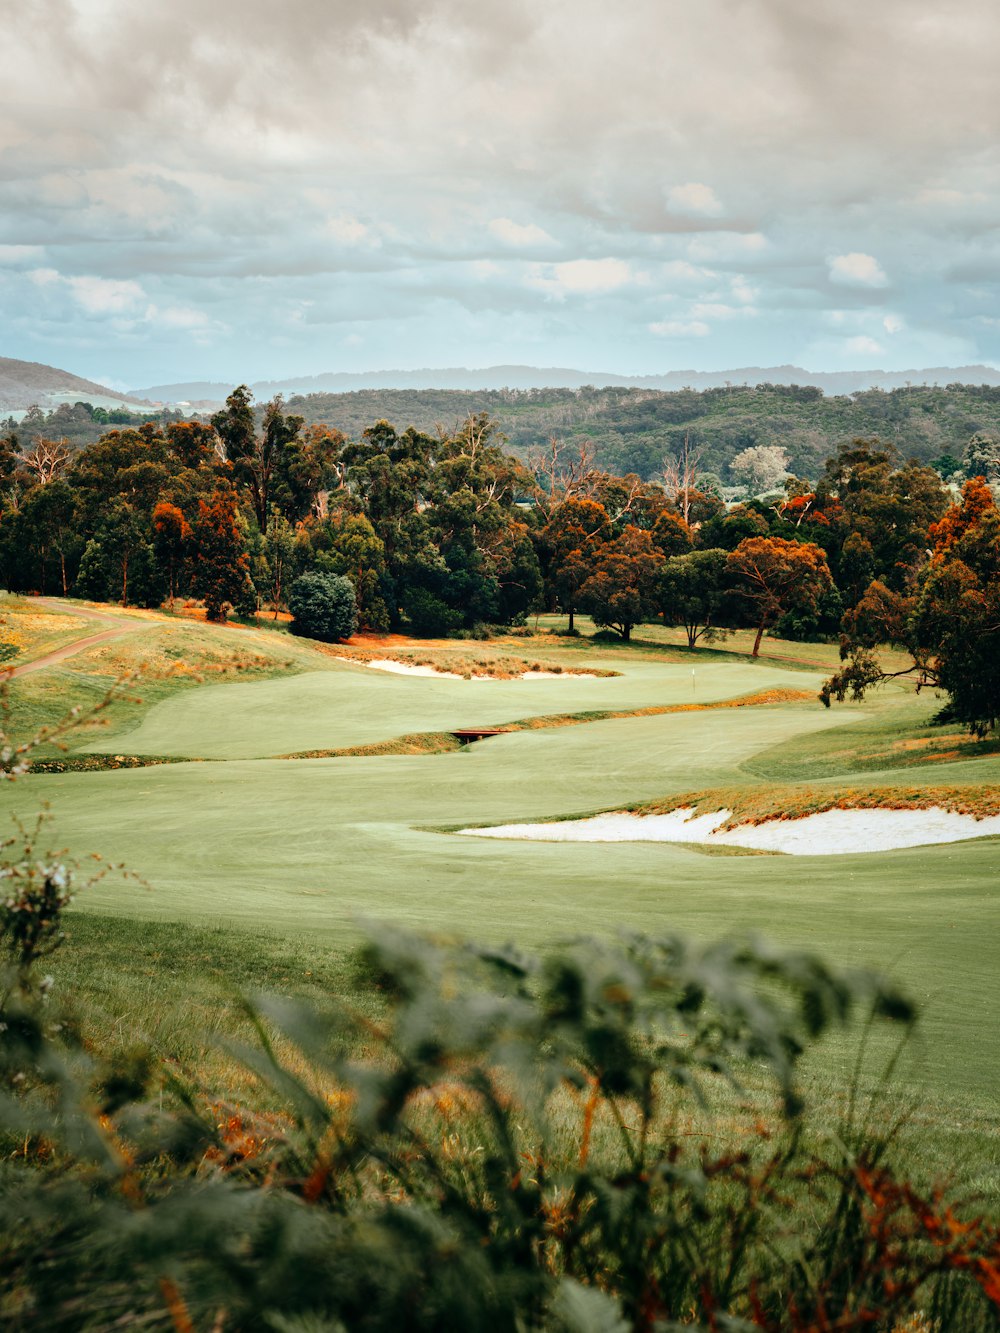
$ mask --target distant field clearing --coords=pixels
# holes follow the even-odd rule
[[[794,819],[776,819],[724,829],[732,814],[727,809],[700,815],[688,806],[664,814],[640,815],[622,811],[576,820],[462,829],[461,834],[483,837],[559,842],[665,842],[729,846],[794,855],[829,855],[878,852],[964,840],[1000,834],[1000,814],[980,819],[937,807],[922,809],[833,809]]]

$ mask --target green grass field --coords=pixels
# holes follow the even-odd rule
[[[114,771],[31,775],[3,792],[7,807],[25,816],[49,802],[54,843],[124,862],[151,887],[110,877],[81,899],[61,968],[108,1032],[145,1028],[167,1049],[194,1059],[193,1029],[225,1026],[227,985],[349,985],[344,960],[366,915],[425,930],[533,945],[582,931],[681,930],[708,937],[747,929],[819,951],[836,962],[885,968],[909,987],[925,1015],[903,1069],[940,1164],[963,1159],[967,1177],[996,1199],[1000,1185],[995,1109],[1000,1086],[993,1049],[1000,1008],[996,936],[997,839],[871,855],[808,857],[710,855],[682,845],[548,844],[475,839],[444,831],[465,825],[564,817],[707,789],[789,784],[812,791],[859,781],[880,786],[1000,786],[1000,758],[988,744],[942,751],[928,722],[939,702],[893,686],[864,704],[825,710],[814,700],[623,718],[519,731],[450,753],[288,760],[278,754],[376,743],[402,735],[569,713],[711,703],[763,690],[814,691],[836,655],[831,645],[767,643],[761,660],[749,661],[739,640],[690,654],[661,630],[643,627],[632,648],[541,634],[488,645],[490,651],[621,672],[616,678],[460,682],[400,677],[342,663],[280,632],[213,628],[152,617],[143,632],[12,683],[13,718],[25,727],[51,716],[59,705],[97,697],[117,670],[146,661],[152,673],[137,689],[145,702],[116,709],[107,733],[79,736],[78,751],[212,760]],[[831,1043],[812,1065],[819,1094],[835,1099],[844,1086],[853,1041]]]

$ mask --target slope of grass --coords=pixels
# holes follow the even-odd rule
[[[92,631],[95,627],[92,622],[80,615],[50,607],[33,599],[0,592],[0,669],[5,665],[15,666],[30,662]]]

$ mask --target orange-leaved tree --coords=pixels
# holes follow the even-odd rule
[[[789,611],[813,612],[817,609],[822,598],[834,586],[824,553],[818,546],[777,537],[761,537],[744,539],[726,559],[734,595],[743,605],[749,621],[757,629],[752,655],[757,658],[764,633]]]
[[[597,554],[592,572],[580,589],[580,605],[590,613],[596,625],[614,629],[624,641],[629,641],[634,624],[654,619],[658,613],[657,596],[658,578],[664,564],[662,553],[655,547],[648,531],[629,526],[616,539],[604,545]]]
[[[568,613],[570,630],[574,630],[574,616],[580,589],[594,571],[598,553],[610,538],[612,529],[609,515],[603,506],[592,500],[570,497],[557,506],[541,534],[542,553],[547,556],[547,580],[549,591],[557,596],[561,606]]]
[[[152,522],[154,533],[154,549],[157,559],[167,574],[170,608],[174,606],[177,588],[178,573],[182,568],[193,531],[180,508],[164,500],[153,507]]]
[[[208,620],[225,621],[227,605],[239,606],[247,603],[254,595],[249,573],[249,558],[244,537],[237,522],[236,492],[229,483],[221,481],[208,502],[199,501],[199,513],[192,530],[192,542],[194,550],[194,583],[196,594],[204,599]]]

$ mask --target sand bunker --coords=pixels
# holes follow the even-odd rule
[[[430,665],[420,665],[392,659],[361,660],[340,656],[337,660],[402,675],[451,679],[455,680],[468,679],[479,681],[501,679],[519,679],[528,680],[569,678],[576,679],[597,679],[596,675],[589,673],[544,671],[526,671],[514,676],[506,678],[492,676],[486,673],[473,674],[469,677]]]
[[[700,815],[685,807],[660,815],[639,815],[619,811],[579,820],[530,824],[515,824],[459,831],[464,834],[485,837],[547,841],[617,842],[624,841],[675,842],[733,846],[798,855],[830,855],[884,851],[1000,834],[1000,814],[980,819],[935,807],[924,809],[834,809],[794,819],[772,820],[757,825],[745,824],[724,831],[721,826],[731,817],[727,809]]]

